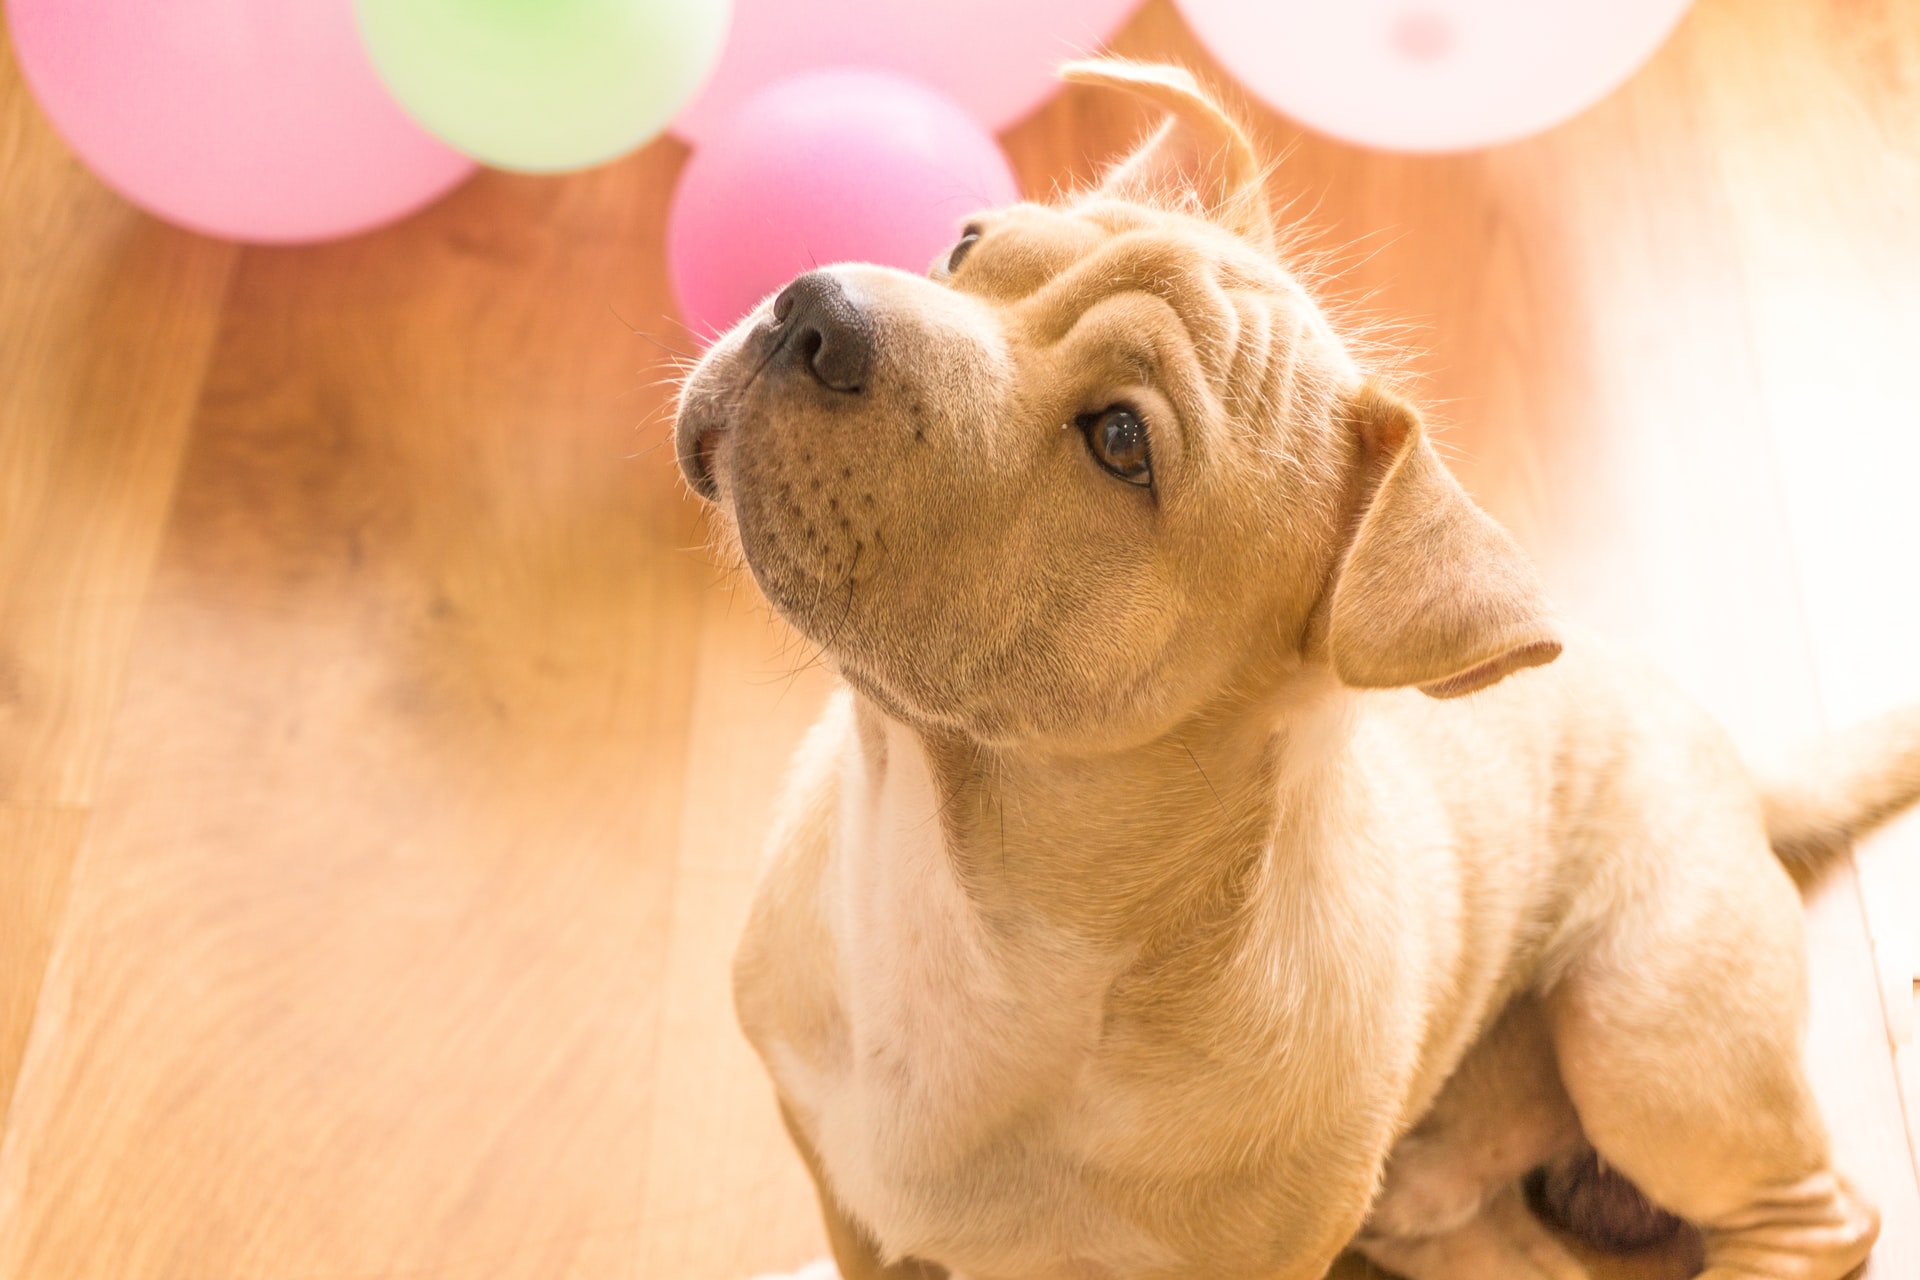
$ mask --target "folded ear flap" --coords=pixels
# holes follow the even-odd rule
[[[1362,440],[1362,466],[1377,479],[1333,584],[1327,635],[1328,653],[1337,676],[1357,689],[1416,686],[1433,697],[1451,697],[1479,690],[1518,670],[1552,661],[1563,648],[1536,572],[1511,536],[1476,506],[1433,451],[1410,408],[1370,387],[1353,399],[1350,417]]]
[[[1163,206],[1190,203],[1199,214],[1263,245],[1271,244],[1272,226],[1260,159],[1243,129],[1182,67],[1100,58],[1067,63],[1058,68],[1060,77],[1069,83],[1095,85],[1130,93],[1168,111],[1169,119],[1134,152],[1108,170],[1096,190],[1098,195]]]

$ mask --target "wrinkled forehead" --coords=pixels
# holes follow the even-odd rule
[[[1304,399],[1325,400],[1330,387],[1352,377],[1352,367],[1324,315],[1295,277],[1273,258],[1203,218],[1120,200],[1094,199],[1062,207],[1023,205],[981,215],[970,225],[981,235],[950,284],[995,306],[1019,341],[1040,348],[1089,346],[1116,353],[1174,398],[1183,415],[1271,420],[1272,414],[1309,411]]]
[[[1114,266],[1130,259],[1180,255],[1184,272],[1205,268],[1243,286],[1284,290],[1294,286],[1289,275],[1276,263],[1236,236],[1201,217],[1124,200],[1093,197],[1063,205],[1019,204],[974,215],[968,226],[983,233],[980,260],[971,259],[966,291],[1006,302],[1025,298],[1064,275],[1081,274],[1090,265]]]

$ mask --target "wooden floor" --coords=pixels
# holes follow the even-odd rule
[[[69,160],[0,54],[0,1280],[499,1280],[510,1277],[732,1280],[820,1252],[811,1196],[729,1012],[724,981],[776,775],[827,686],[753,593],[712,566],[664,441],[673,325],[662,268],[662,217],[684,149],[666,141],[614,166],[561,180],[485,175],[407,224],[332,247],[239,250],[168,229],[130,210]],[[1465,479],[1540,557],[1567,608],[1650,650],[1761,752],[1813,730],[1823,718],[1813,620],[1779,435],[1828,389],[1879,406],[1881,432],[1920,433],[1912,336],[1920,280],[1920,9],[1887,1],[1702,0],[1670,45],[1621,94],[1548,136],[1474,157],[1400,159],[1341,148],[1258,114],[1265,143],[1293,149],[1276,180],[1335,254],[1331,293],[1415,328],[1411,359]],[[1920,1277],[1920,1194],[1856,883],[1849,875],[1813,904],[1816,1003],[1810,1052],[1844,1160],[1888,1211],[1874,1277]],[[1086,174],[1145,124],[1132,108],[1073,91],[1012,131],[1006,145],[1030,191]],[[1165,0],[1151,0],[1118,47],[1209,65]],[[1848,548],[1892,588],[1920,591],[1911,545]]]

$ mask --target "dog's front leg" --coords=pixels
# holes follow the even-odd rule
[[[904,1259],[887,1265],[869,1234],[849,1216],[825,1180],[817,1153],[783,1102],[781,1112],[784,1123],[814,1182],[839,1280],[949,1280],[946,1269],[917,1259]],[[790,1280],[835,1280],[830,1270],[818,1265],[800,1272]]]

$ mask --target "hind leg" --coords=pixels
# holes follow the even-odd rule
[[[1756,832],[1722,831],[1691,860],[1675,856],[1646,891],[1625,895],[1597,941],[1571,969],[1550,1000],[1549,1011],[1563,1078],[1589,1139],[1600,1154],[1658,1204],[1701,1228],[1709,1280],[1840,1280],[1866,1259],[1878,1231],[1878,1215],[1830,1166],[1827,1134],[1804,1077],[1801,1048],[1806,998],[1802,909],[1798,895]]]

